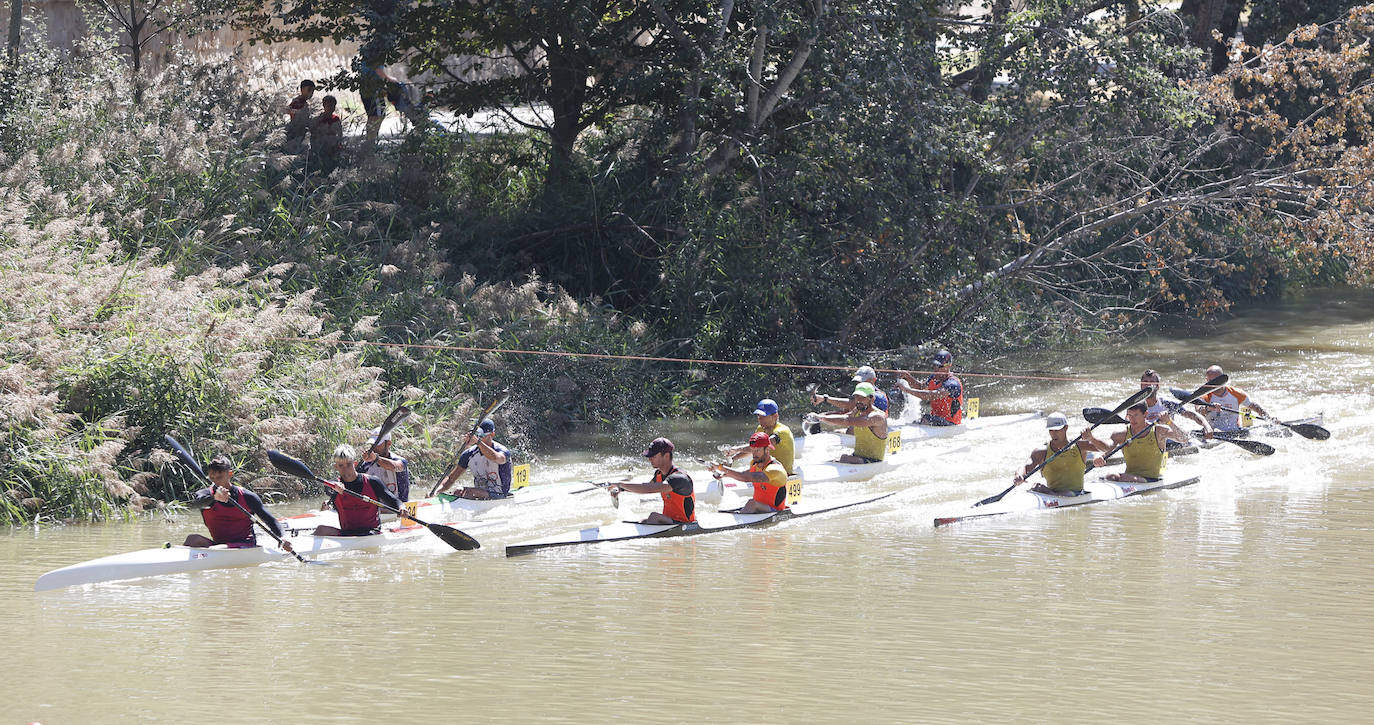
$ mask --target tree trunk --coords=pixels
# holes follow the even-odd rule
[[[552,185],[562,180],[571,169],[575,141],[585,127],[583,113],[586,96],[586,85],[590,75],[588,67],[573,53],[567,53],[560,47],[552,47],[548,54],[550,81],[549,103],[553,117],[550,139],[552,152],[546,185]]]
[[[23,0],[11,0],[11,7],[8,46],[8,59],[12,65],[18,62],[20,50]]]

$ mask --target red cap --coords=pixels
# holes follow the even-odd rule
[[[748,441],[751,448],[767,448],[771,449],[775,447],[771,440],[770,436],[766,433],[761,431],[753,433]]]

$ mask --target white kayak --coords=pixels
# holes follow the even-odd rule
[[[903,446],[920,441],[952,437],[971,432],[1043,419],[1045,413],[1037,411],[1028,413],[972,418],[959,425],[949,426],[935,426],[907,423],[891,429],[899,432]],[[809,455],[823,455],[837,449],[852,449],[854,442],[853,435],[832,431],[825,431],[818,433],[808,434],[796,439],[795,444],[796,455],[800,457],[805,453]]]
[[[895,453],[889,452],[882,461],[871,463],[843,463],[835,460],[807,461],[795,464],[792,478],[800,480],[804,487],[821,484],[865,482],[883,474],[893,471],[924,459],[923,452],[916,450],[905,450]],[[698,500],[714,505],[721,503],[723,493],[729,492],[744,498],[752,497],[752,484],[731,479],[716,480],[708,471],[691,471],[691,475]]]
[[[757,514],[745,514],[729,512],[699,513],[695,523],[654,525],[631,522],[619,522],[603,526],[591,527],[506,546],[507,557],[520,555],[550,548],[640,539],[699,535],[744,528],[767,526],[794,518],[813,515],[869,503],[894,495],[890,492],[833,501],[804,501],[783,511]]]
[[[1096,478],[1085,481],[1084,489],[1076,494],[1060,495],[1036,490],[1032,487],[1024,485],[1013,490],[998,501],[979,506],[972,505],[960,512],[934,519],[935,527],[973,519],[1051,509],[1058,509],[1119,499],[1157,490],[1177,488],[1198,483],[1201,478],[1188,470],[1176,471],[1165,474],[1159,482],[1123,483]]]
[[[260,534],[270,545],[237,548],[220,545],[203,548],[177,545],[131,552],[98,558],[50,571],[39,577],[33,589],[39,591],[111,581],[177,574],[213,569],[253,566],[276,561],[283,561],[300,566],[290,554],[281,549],[266,536]],[[369,536],[337,537],[293,536],[288,538],[295,551],[303,557],[309,559],[340,552],[394,547],[433,536],[424,526],[384,526],[381,533]]]

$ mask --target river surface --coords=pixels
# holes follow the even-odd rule
[[[1065,722],[1366,722],[1374,710],[1374,604],[1374,421],[1367,392],[1374,381],[1374,297],[1352,292],[1252,310],[1215,325],[1086,352],[1045,352],[999,361],[1000,367],[1112,382],[967,379],[987,415],[1042,409],[1076,413],[1084,406],[1110,407],[1132,392],[1144,367],[1158,369],[1168,385],[1195,388],[1208,364],[1218,363],[1265,407],[1290,419],[1323,411],[1333,439],[1272,438],[1277,454],[1259,459],[1227,445],[1193,457],[1203,476],[1198,485],[1096,505],[933,527],[932,519],[1002,489],[1045,429],[1035,422],[930,443],[924,461],[868,482],[807,489],[814,500],[861,492],[897,492],[878,503],[764,529],[559,550],[507,559],[507,544],[649,511],[653,501],[630,496],[618,512],[601,492],[559,498],[474,529],[484,548],[470,553],[451,551],[433,538],[396,551],[339,555],[329,567],[290,562],[35,593],[32,583],[44,571],[98,556],[175,542],[200,529],[199,516],[0,533],[0,624],[10,645],[0,687],[0,723],[511,722]],[[560,450],[536,452],[535,482],[587,479],[649,470],[635,455],[652,435],[672,435],[685,459],[743,439],[752,419],[711,423],[659,422],[633,437],[608,433],[567,439]],[[956,359],[956,368],[986,370],[985,363]],[[302,512],[303,501],[277,511]]]

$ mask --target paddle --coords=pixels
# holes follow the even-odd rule
[[[1266,415],[1259,415],[1261,419],[1283,426],[1306,438],[1316,440],[1328,440],[1331,434],[1329,430],[1319,425],[1308,423],[1288,423]],[[1239,410],[1212,403],[1199,402],[1195,404],[1237,414],[1243,414]],[[1171,387],[1171,393],[1178,397],[1186,394],[1184,391]]]
[[[217,485],[210,481],[201,467],[191,454],[175,439],[169,434],[164,434],[164,440],[171,448],[176,455],[199,479],[213,487]],[[249,517],[251,521],[265,532],[303,564],[317,564],[324,565],[325,562],[307,560],[293,550],[288,548],[286,542],[265,524],[239,503],[236,497],[231,494],[229,500],[237,508]]]
[[[361,494],[352,492],[340,484],[326,480],[317,476],[301,461],[275,450],[268,450],[268,457],[271,463],[280,470],[290,475],[314,481],[334,490],[342,492],[406,519],[412,520],[424,526],[447,544],[458,550],[472,550],[480,548],[479,542],[469,535],[455,528],[443,525],[424,522],[413,514],[404,512]]]
[[[1023,480],[1027,479],[1063,453],[1074,448],[1082,438],[1084,434],[1094,429],[1103,422],[1099,421],[1091,424],[1089,428],[1071,441],[1062,449],[1054,452],[1022,476]],[[1126,399],[1113,410],[1108,411],[1110,416],[1115,416],[1148,397],[1150,392],[1147,388],[1138,391]],[[974,504],[974,507],[990,504],[999,501],[1019,485],[1014,483],[1010,487],[995,495],[984,499]]]
[[[475,434],[482,420],[488,417],[503,405],[510,397],[509,389],[503,389],[491,403],[477,415],[470,429],[470,434]],[[440,486],[450,475],[461,459],[461,451],[446,468],[444,474],[437,480],[428,493],[429,498],[434,496]]]

